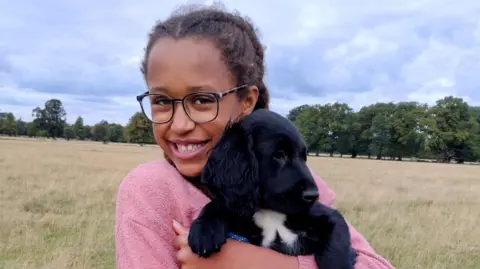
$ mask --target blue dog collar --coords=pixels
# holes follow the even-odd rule
[[[238,241],[246,243],[249,243],[248,239],[242,236],[240,236],[230,232],[231,233],[227,233],[227,237],[232,239]]]

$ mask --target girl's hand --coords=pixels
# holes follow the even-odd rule
[[[208,258],[202,258],[192,252],[188,244],[188,230],[179,223],[174,220],[173,227],[177,235],[174,241],[174,245],[177,250],[177,258],[181,264],[181,269],[200,269],[204,268],[215,269],[215,268],[222,269],[268,269],[272,268],[279,269],[298,269],[298,262],[296,257],[284,255],[272,250],[228,239],[227,242],[222,248],[220,252],[215,254]]]
[[[211,268],[211,260],[201,258],[197,255],[193,253],[188,243],[188,234],[189,230],[184,227],[179,223],[173,220],[173,228],[177,235],[173,242],[174,246],[177,250],[177,256],[176,254],[178,260],[181,264],[181,269],[192,269]]]

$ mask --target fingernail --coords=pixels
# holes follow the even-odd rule
[[[182,226],[180,223],[175,220],[173,220],[173,226],[175,226],[177,228],[181,228]]]

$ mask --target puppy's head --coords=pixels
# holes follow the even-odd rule
[[[307,154],[307,150],[306,145],[302,136],[296,127],[287,119],[276,113],[266,110],[259,110],[254,113],[243,122],[248,134],[251,136],[254,142],[254,147],[259,169],[259,180],[261,188],[262,207],[268,208],[273,210],[287,214],[294,214],[306,211],[318,198],[318,188],[310,171],[306,164]]]
[[[260,208],[266,208],[287,214],[294,214],[306,211],[318,199],[318,189],[311,173],[306,164],[306,147],[302,136],[295,126],[287,119],[273,112],[266,110],[257,110],[239,122],[228,127],[223,136],[212,151],[201,178],[211,191],[213,196],[229,210],[239,215],[251,216]]]

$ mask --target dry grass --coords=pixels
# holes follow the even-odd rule
[[[0,268],[115,268],[114,255],[114,219],[115,197],[118,185],[127,172],[138,164],[161,157],[161,151],[155,147],[57,141],[7,140],[0,138]],[[433,269],[456,268],[469,269],[480,268],[480,227],[480,166],[470,166],[344,159],[336,158],[312,158],[308,162],[328,183],[337,193],[339,207],[358,230],[367,238],[377,251],[388,259],[399,269]]]

